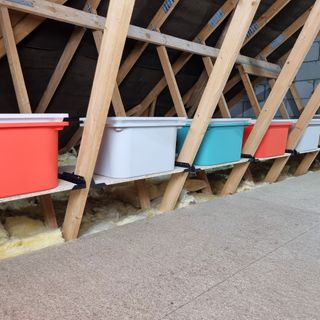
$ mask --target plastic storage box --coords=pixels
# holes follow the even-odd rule
[[[286,120],[273,120],[261,142],[255,154],[254,153],[255,158],[270,158],[278,156],[285,154],[289,130],[292,125],[293,125],[294,121]],[[250,134],[253,129],[256,120],[252,120],[251,125],[245,128],[244,135],[243,145],[245,144]]]
[[[241,156],[241,150],[244,130],[245,126],[249,124],[249,119],[213,119],[210,123],[201,145],[194,162],[194,165],[203,166],[210,166],[219,164],[236,162],[240,160]],[[178,130],[178,153],[182,148],[183,144],[189,131],[192,120],[188,120],[188,123],[182,128]]]
[[[52,189],[58,186],[58,131],[63,129],[68,124],[62,120],[69,116],[66,114],[46,114],[42,115],[38,114],[2,114],[0,117],[0,143],[1,147],[0,168],[0,198]]]
[[[306,152],[312,150],[318,149],[319,148],[320,140],[320,119],[313,119],[310,123],[308,127],[306,129],[297,146],[295,150],[300,153]]]
[[[185,118],[178,118],[137,117],[115,117],[108,118],[95,170],[96,174],[108,177],[117,178],[129,178],[171,171],[175,168],[175,156],[177,129],[185,124]],[[85,119],[80,120],[85,121]]]

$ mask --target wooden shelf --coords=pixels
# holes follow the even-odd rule
[[[320,150],[320,148],[316,148],[316,149],[307,150],[302,152],[298,152],[297,150],[297,154],[299,155],[302,154],[306,154],[310,153],[319,152]]]
[[[245,163],[249,162],[249,159],[243,158],[236,162],[233,162],[220,164],[209,166],[196,166],[196,169],[199,169],[204,171],[212,169],[224,168],[225,167],[233,166],[237,164]]]
[[[265,158],[255,158],[255,161],[262,162],[270,160],[272,160],[280,158],[288,157],[289,155],[289,157],[293,154],[289,153],[285,153],[285,154],[278,156],[271,157]]]
[[[38,192],[24,194],[8,197],[4,198],[0,198],[0,203],[3,203],[18,200],[34,197],[50,194],[62,192],[67,191],[73,190],[76,185],[72,183],[63,180],[59,180],[59,183],[57,187],[53,189],[46,190]]]
[[[185,168],[179,167],[175,167],[175,169],[171,171],[168,171],[164,172],[145,175],[132,177],[128,178],[117,178],[107,177],[95,174],[93,177],[94,183],[94,185],[113,185],[140,180],[158,177],[169,175],[182,172],[186,169]],[[59,172],[66,172],[70,173],[74,172],[74,166],[64,166],[66,167],[61,167],[59,168]]]
[[[153,178],[182,172],[186,169],[184,168],[176,167],[174,170],[165,172],[152,174],[127,178],[120,179],[116,178],[106,177],[98,175],[94,175],[93,180],[94,178],[94,183],[97,185],[105,184],[106,185],[114,185],[122,183],[128,182],[145,179]]]

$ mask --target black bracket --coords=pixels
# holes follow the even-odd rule
[[[83,176],[76,175],[73,173],[64,172],[58,174],[59,179],[67,181],[71,183],[75,184],[73,190],[77,190],[86,188],[86,182]]]
[[[299,152],[295,151],[297,150],[286,149],[285,152],[293,155],[299,155]]]
[[[256,160],[254,156],[247,154],[241,154],[241,157],[247,159],[249,159],[249,162],[255,162]]]
[[[188,164],[190,163],[180,162],[176,161],[175,164],[175,166],[185,168],[184,172],[192,173],[196,173],[201,171],[202,170],[197,168],[193,165]]]

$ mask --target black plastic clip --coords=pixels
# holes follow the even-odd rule
[[[188,164],[190,163],[180,162],[176,161],[175,164],[175,166],[185,168],[187,168],[183,171],[185,172],[192,173],[196,173],[200,171],[201,171],[201,170],[197,168],[193,165]]]
[[[75,184],[73,190],[77,190],[86,188],[86,182],[83,176],[76,175],[73,173],[64,172],[58,174],[59,179],[67,181],[71,183]]]
[[[241,154],[241,157],[247,159],[249,159],[249,162],[255,162],[255,160],[256,160],[254,156],[247,154]]]
[[[297,155],[300,153],[295,150],[287,149],[286,149],[285,152],[292,155]]]

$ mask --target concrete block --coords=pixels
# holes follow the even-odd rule
[[[319,42],[314,42],[306,58],[305,57],[305,62],[316,61],[320,60],[319,59],[319,57],[320,47]]]
[[[245,102],[244,105],[244,109],[243,116],[247,118],[247,117],[250,118],[255,118],[255,115],[252,108],[251,104],[249,102]]]
[[[297,75],[296,80],[297,81],[313,80],[318,79],[320,78],[320,62],[316,61],[312,62],[307,62],[303,63],[303,64]]]
[[[302,100],[303,99],[309,99],[311,96],[314,90],[314,81],[312,80],[308,80],[310,81],[299,81],[295,82],[295,85]],[[320,74],[319,75],[320,77]]]
[[[267,91],[266,85],[262,84],[258,85],[253,89],[255,89],[255,93],[259,101],[264,101],[266,97],[266,89]]]

